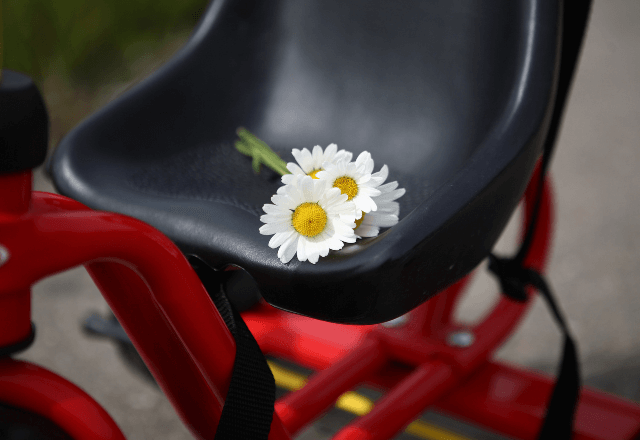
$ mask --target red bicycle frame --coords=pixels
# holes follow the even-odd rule
[[[66,197],[31,191],[31,171],[0,176],[0,289],[0,347],[17,344],[31,335],[30,286],[43,277],[84,264],[144,361],[186,425],[196,437],[213,439],[226,395],[235,356],[235,343],[220,315],[184,256],[168,238],[147,224],[122,215],[94,211]],[[451,315],[467,282],[467,277],[409,313],[405,324],[397,327],[331,324],[279,311],[263,303],[242,316],[265,353],[283,357],[317,371],[304,387],[277,400],[269,439],[289,439],[331,406],[341,394],[361,383],[389,391],[364,415],[342,429],[333,439],[384,439],[392,437],[430,406],[514,438],[534,439],[540,426],[552,386],[552,379],[491,360],[491,355],[517,325],[528,306],[502,298],[484,321],[472,328],[460,328]],[[0,361],[0,402],[38,413],[53,421],[76,439],[125,438],[110,417],[91,397],[64,379],[39,367],[7,358]],[[633,403],[584,388],[578,407],[575,428],[575,439],[631,439],[640,432],[640,408]],[[551,193],[547,183],[536,231],[536,238],[525,263],[541,271],[549,251],[552,217]],[[525,194],[525,229],[531,217],[536,177]],[[451,336],[462,331],[473,336],[473,344],[451,345]]]
[[[140,221],[117,214],[93,211],[70,199],[57,195],[35,192],[31,198],[31,171],[0,177],[0,242],[8,252],[8,259],[0,269],[0,339],[0,344],[9,345],[28,337],[31,330],[30,315],[30,286],[43,277],[84,264],[159,384],[193,434],[201,438],[213,438],[225,399],[235,356],[235,342],[200,281],[179,249],[160,232]],[[39,413],[40,405],[26,402],[9,387],[1,386],[0,400]],[[288,439],[278,416],[274,414],[270,440]],[[42,414],[61,426],[67,426],[64,418],[57,413]],[[22,385],[40,391],[40,381],[31,380]],[[98,408],[94,402],[88,406]]]

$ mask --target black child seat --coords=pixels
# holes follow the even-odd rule
[[[363,324],[384,322],[408,312],[476,267],[489,253],[521,197],[542,150],[554,101],[560,38],[560,0],[422,1],[395,2],[364,0],[268,1],[218,0],[211,3],[187,44],[160,70],[79,125],[60,143],[50,166],[58,191],[96,209],[114,211],[136,217],[158,228],[175,241],[184,253],[196,254],[217,269],[232,264],[243,268],[255,279],[265,300],[275,307],[327,321]],[[295,259],[284,265],[267,245],[271,237],[259,234],[261,208],[280,187],[279,176],[265,168],[256,176],[248,159],[233,148],[237,127],[247,127],[290,162],[292,149],[335,144],[356,154],[369,150],[379,170],[384,163],[390,167],[389,181],[397,180],[407,193],[400,200],[400,223],[375,238],[361,240],[312,264]]]

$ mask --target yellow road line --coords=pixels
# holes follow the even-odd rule
[[[469,440],[468,438],[460,436],[449,431],[431,424],[418,420],[416,420],[406,427],[406,432],[420,438],[431,440]],[[371,411],[374,405],[372,400],[353,391],[348,391],[341,395],[336,402],[335,406],[340,409],[351,413],[360,416],[364,415]],[[306,383],[307,379],[304,375],[293,372],[274,362],[267,360],[274,377],[277,386],[292,391],[302,388]]]

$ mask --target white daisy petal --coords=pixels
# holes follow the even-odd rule
[[[356,181],[356,182],[358,185],[362,185],[370,181],[371,179],[371,174],[366,174],[363,168],[361,168],[362,172],[361,170],[362,175]]]
[[[292,154],[302,170],[303,170],[305,174],[310,171],[311,165],[312,165],[311,156],[310,152],[305,148],[301,150],[295,149],[292,150]]]
[[[271,201],[276,205],[289,209],[293,209],[298,205],[296,205],[294,200],[288,195],[282,194],[277,194],[273,196],[272,195]]]
[[[392,192],[395,194],[395,198],[398,198],[402,196],[406,193],[406,189],[402,188],[401,188],[394,191]]]
[[[279,223],[267,223],[261,227],[260,226],[259,232],[263,235],[271,235],[280,232],[287,232],[290,228],[290,222],[281,222]]]
[[[302,236],[300,236],[298,240],[297,251],[297,256],[298,260],[302,262],[307,260],[307,241],[306,237]]]
[[[319,145],[315,145],[312,151],[312,157],[314,165],[319,162],[322,161],[323,157],[323,152],[322,148]]]
[[[331,237],[327,242],[329,249],[334,250],[339,250],[343,248],[344,244],[342,241],[335,237]]]
[[[319,200],[320,204],[335,205],[340,205],[346,202],[348,197],[346,194],[342,194],[339,188],[332,187],[328,188],[325,182],[325,190],[324,192]],[[322,181],[324,179],[318,179]]]
[[[374,212],[370,213],[371,215],[376,214],[389,214],[399,216],[399,203],[394,201],[388,202],[380,202],[378,199],[378,209]]]
[[[349,152],[345,150],[341,150],[334,156],[334,161],[337,160],[346,160],[344,161],[349,162],[352,160],[353,154],[352,152]]]
[[[404,188],[396,190],[385,193],[380,194],[382,195],[376,197],[376,200],[383,202],[389,202],[395,200],[405,194],[405,190]]]
[[[302,151],[303,150],[295,149],[296,148],[292,149],[292,155],[299,165],[301,165],[303,160]]]
[[[372,189],[378,190],[378,194],[370,196],[371,200],[377,207],[368,212],[363,209],[365,213],[360,225],[355,230],[355,234],[360,237],[374,237],[378,235],[381,228],[391,227],[398,223],[399,219],[399,203],[394,201],[405,194],[405,190],[401,188],[397,189],[398,183],[394,181],[383,185],[389,173],[388,167],[384,165],[379,172],[372,174],[372,179],[360,195],[369,194]],[[360,203],[365,204],[369,201],[365,199]]]
[[[281,232],[277,233],[270,239],[269,243],[269,247],[274,249],[279,247],[280,246],[288,239],[289,239],[294,232],[292,229],[291,231],[285,232]]]
[[[372,159],[368,159],[365,163],[365,173],[370,174],[372,173],[374,166],[374,162]]]
[[[371,154],[366,151],[362,151],[358,156],[355,162],[356,166],[360,167],[360,166],[364,165],[367,161],[371,159]]]
[[[330,250],[330,248],[328,242],[328,235],[325,233],[323,233],[322,241],[318,241],[317,245],[319,254],[319,256],[323,257],[327,256]]]
[[[302,190],[302,195],[303,193],[304,200],[309,201],[314,200],[314,181],[311,177],[307,177],[299,180],[299,185]]]
[[[296,252],[297,248],[297,243],[299,236],[298,234],[292,234],[280,247],[278,251],[278,256],[283,263],[287,263],[292,259]]]
[[[325,149],[324,156],[324,160],[329,160],[333,159],[337,152],[337,144],[333,143],[332,143]]]
[[[357,234],[361,237],[375,237],[380,234],[379,233],[379,228],[374,226],[366,225],[361,225],[357,230]]]
[[[384,182],[387,178],[389,173],[387,165],[385,163],[379,172],[372,174],[372,178],[377,179],[381,179],[380,183]],[[392,182],[390,183],[395,183],[397,186],[397,182]]]
[[[398,216],[390,214],[378,214],[378,212],[374,212],[367,214],[366,218],[372,217],[371,221],[375,221],[375,226],[386,227],[391,227],[398,223]]]
[[[333,208],[336,213],[342,216],[343,215],[349,216],[350,215],[356,215],[356,206],[354,202],[353,202],[346,201],[341,203],[337,203]]]
[[[289,212],[287,209],[276,205],[269,204],[265,204],[262,209],[263,209],[265,213],[275,215],[283,213],[282,214]]]
[[[333,224],[333,228],[338,235],[345,236],[350,236],[353,232],[353,227],[351,227],[356,225],[354,224],[348,224],[343,222],[338,219],[336,219]]]
[[[304,172],[301,167],[296,164],[292,162],[288,162],[286,166],[289,171],[293,174],[303,174]]]
[[[307,173],[313,171],[313,158],[311,153],[308,149],[304,148],[301,153],[301,160],[298,161],[302,169]]]
[[[317,243],[313,240],[308,239],[306,244],[307,260],[313,264],[317,263],[318,260],[320,255],[320,248]]]
[[[316,180],[314,179],[313,191],[312,198],[314,200],[320,201],[321,200],[326,188],[326,181]]]
[[[359,191],[358,195],[365,195],[371,197],[375,197],[381,195],[381,191],[379,189],[367,186],[364,186],[359,189]]]
[[[371,197],[363,195],[357,195],[353,200],[359,210],[365,213],[368,213],[372,211],[377,209],[377,206]]]
[[[345,242],[346,243],[355,243],[357,236],[354,234],[352,235],[341,237],[341,240]]]
[[[291,211],[288,212],[290,213],[276,214],[267,214],[260,217],[260,220],[265,223],[277,223],[286,222],[290,224],[291,222]]]

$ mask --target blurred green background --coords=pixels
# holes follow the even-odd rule
[[[133,62],[142,54],[158,49],[169,35],[187,29],[192,29],[206,5],[206,1],[200,0],[39,0],[3,0],[4,29],[4,67],[25,72],[40,82],[53,70],[74,82],[92,85],[98,84],[124,72],[127,65]]]
[[[45,97],[51,120],[51,145],[55,146],[61,137],[82,119],[134,83],[145,77],[177,51],[185,42],[208,4],[208,0],[0,0],[0,7],[4,31],[0,46],[3,58],[1,67],[26,73],[34,79]]]

